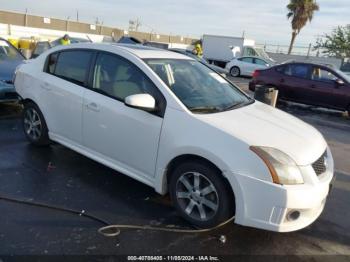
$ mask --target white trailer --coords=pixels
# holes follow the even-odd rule
[[[222,67],[225,67],[226,63],[230,61],[234,58],[237,58],[243,56],[253,56],[262,57],[266,59],[270,59],[264,50],[255,47],[255,41],[241,37],[222,36],[216,35],[203,35],[203,57],[211,63],[213,63]]]

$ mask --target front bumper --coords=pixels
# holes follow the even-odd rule
[[[311,224],[319,217],[323,210],[327,199],[334,176],[333,165],[333,159],[331,159],[332,164],[324,174],[315,177],[313,182],[309,181],[302,185],[286,185],[284,186],[271,183],[273,182],[262,181],[255,178],[243,175],[231,174],[227,176],[235,193],[236,199],[236,223],[246,226],[280,232],[289,232],[298,230],[306,227]],[[299,213],[298,219],[291,219],[290,214],[295,211]]]
[[[19,97],[17,93],[16,92],[14,85],[5,83],[5,82],[0,81],[0,103],[9,102],[15,102],[19,100]]]

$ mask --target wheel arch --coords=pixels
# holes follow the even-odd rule
[[[168,187],[170,179],[170,177],[175,168],[182,163],[189,162],[194,161],[192,162],[197,162],[202,163],[209,166],[218,171],[227,186],[228,190],[233,198],[234,209],[235,207],[235,210],[237,206],[236,203],[236,196],[230,182],[225,175],[225,172],[216,164],[212,161],[206,158],[199,155],[193,154],[182,154],[177,156],[170,160],[166,167],[162,178],[163,182],[161,183],[162,187],[159,193],[164,194],[168,193]]]
[[[40,111],[44,118],[46,125],[48,129],[49,130],[50,130],[48,121],[47,120],[46,111],[45,113],[42,109],[33,99],[29,98],[25,98],[21,100],[21,104],[24,106],[29,103],[32,103],[38,107]]]

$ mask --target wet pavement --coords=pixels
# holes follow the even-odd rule
[[[331,147],[335,159],[337,180],[327,202],[325,210],[315,223],[303,230],[291,233],[275,233],[231,224],[213,232],[198,234],[171,233],[140,230],[123,230],[119,236],[112,238],[103,237],[96,232],[102,224],[80,216],[43,208],[27,206],[0,200],[0,255],[63,255],[80,255],[85,254],[104,255],[131,254],[146,255],[169,254],[246,255],[311,255],[350,254],[350,122],[339,114],[319,111],[282,103],[281,108],[316,126],[324,135]],[[172,207],[167,196],[162,197],[155,193],[153,189],[91,160],[60,145],[54,144],[49,147],[37,148],[29,145],[24,136],[17,107],[0,105],[0,195],[45,203],[88,212],[112,223],[123,224],[163,226],[168,225],[187,228],[192,228],[179,217]],[[220,236],[225,236],[227,241],[220,241]]]

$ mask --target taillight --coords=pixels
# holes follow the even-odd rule
[[[254,77],[252,78],[257,78],[259,76],[260,72],[261,71],[255,70],[252,76]]]

